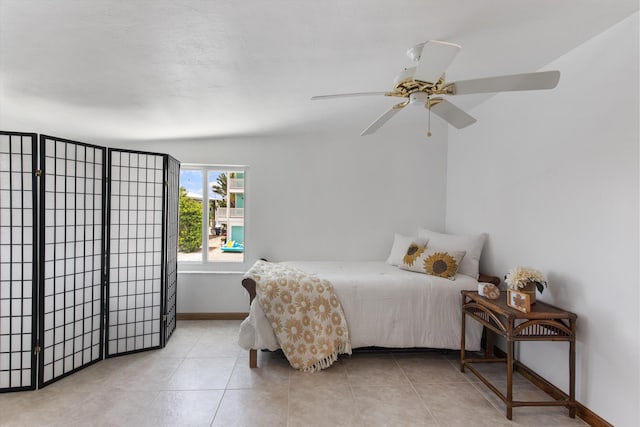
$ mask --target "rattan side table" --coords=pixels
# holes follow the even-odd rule
[[[506,292],[502,292],[498,299],[490,300],[479,295],[477,291],[462,291],[462,309],[460,367],[463,373],[466,367],[474,374],[506,404],[506,418],[512,420],[512,408],[522,406],[564,406],[568,408],[570,417],[574,418],[576,413],[575,390],[575,332],[577,315],[539,301],[533,305],[529,313],[523,313],[508,306],[506,302]],[[549,401],[513,401],[513,369],[523,368],[536,375],[539,381],[550,383],[514,358],[514,344],[519,341],[560,341],[569,342],[569,395],[564,399]],[[484,358],[466,358],[465,350],[465,328],[467,316],[479,322],[487,328],[487,338],[492,332],[505,338],[507,343],[506,357],[493,357],[492,340],[488,339]],[[494,363],[505,362],[507,371],[507,391],[506,396],[501,392],[476,369],[472,365],[476,363]]]

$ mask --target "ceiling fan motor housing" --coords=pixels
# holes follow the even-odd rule
[[[459,95],[513,91],[551,89],[557,86],[560,75],[560,71],[549,71],[489,77],[448,83],[445,82],[445,72],[462,47],[456,43],[434,40],[429,40],[414,46],[407,51],[409,58],[417,64],[415,66],[407,67],[395,77],[393,90],[386,92],[367,92],[317,96],[311,99],[322,99],[369,95],[380,95],[402,98],[401,102],[395,104],[381,115],[368,127],[360,135],[371,135],[406,106],[410,105],[426,107],[430,116],[432,112],[456,128],[461,129],[477,122],[474,118],[443,97]]]

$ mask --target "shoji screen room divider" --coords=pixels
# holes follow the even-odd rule
[[[163,347],[175,328],[175,311],[177,271],[178,184],[179,162],[168,155],[107,148],[44,135],[0,131],[0,392],[32,389],[44,386],[107,357]]]

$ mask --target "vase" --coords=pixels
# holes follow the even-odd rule
[[[529,282],[523,287],[519,289],[520,291],[525,293],[529,295],[530,297],[530,304],[535,304],[536,300],[536,291],[537,287],[535,282]]]

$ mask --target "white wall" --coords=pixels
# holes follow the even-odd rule
[[[577,400],[616,426],[636,426],[640,417],[640,372],[638,366],[640,348],[639,239],[639,157],[638,16],[637,12],[544,68],[561,70],[562,75],[557,90],[497,95],[471,112],[479,122],[464,131],[449,133],[446,227],[449,232],[488,232],[490,237],[482,262],[482,270],[502,276],[512,267],[526,265],[539,269],[547,275],[549,286],[540,299],[577,313]],[[521,346],[520,357],[525,363],[568,392],[568,343],[529,343]]]
[[[444,229],[447,127],[436,123],[431,139],[425,138],[423,129],[388,128],[365,138],[342,131],[313,134],[209,140],[134,142],[124,144],[129,148],[168,153],[185,163],[204,163],[248,165],[246,181],[246,262],[232,269],[244,272],[257,258],[264,257],[271,260],[385,260],[391,247],[394,232],[414,233],[422,226]],[[248,312],[247,299],[240,285],[240,273],[225,274],[180,274],[178,291],[178,312]],[[113,142],[113,146],[124,147],[122,142]]]

